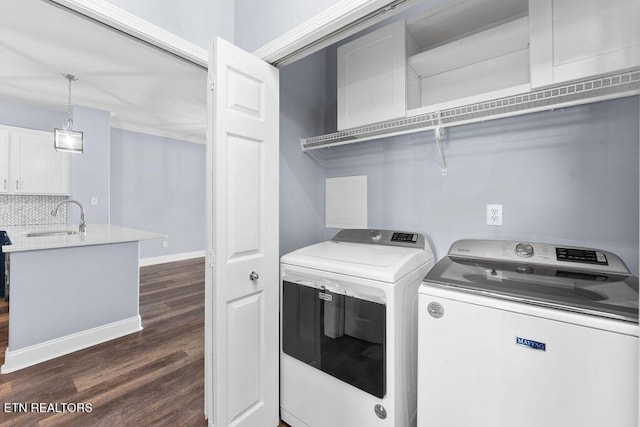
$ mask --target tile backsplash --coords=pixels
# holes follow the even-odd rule
[[[23,195],[22,195],[0,195],[0,226],[35,225],[62,224],[66,224],[67,220],[67,204],[61,206],[56,217],[52,216],[51,212],[59,202],[67,199],[66,196]]]

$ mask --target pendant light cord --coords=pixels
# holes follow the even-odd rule
[[[70,130],[74,130],[74,128],[71,110],[71,98],[72,82],[73,78],[69,76],[65,76],[68,80],[68,100],[67,121],[67,129]]]

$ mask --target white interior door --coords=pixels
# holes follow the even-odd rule
[[[278,283],[279,235],[279,74],[276,68],[218,37],[210,50],[209,81],[212,88],[209,99],[209,130],[207,140],[207,249],[205,351],[205,412],[211,426],[277,426],[279,419],[279,291]]]

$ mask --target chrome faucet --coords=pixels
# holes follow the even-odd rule
[[[66,203],[73,203],[80,207],[80,211],[81,209],[80,219],[79,232],[81,233],[85,233],[86,229],[85,217],[85,213],[83,205],[79,202],[75,200],[64,200],[60,202],[59,202],[52,211],[51,214],[52,216],[56,216],[57,212],[60,207],[61,206]]]

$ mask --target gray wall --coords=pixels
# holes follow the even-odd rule
[[[138,297],[139,293],[139,272],[137,260],[138,242],[123,243],[15,252],[11,253],[11,282],[22,286],[11,286],[12,321],[9,325],[9,349],[15,351],[72,334],[124,320],[132,320],[139,315]]]
[[[448,129],[444,148],[448,169],[446,177],[441,174],[439,157],[432,132],[427,132],[327,150],[325,163],[328,177],[368,175],[368,209],[369,227],[414,230],[423,233],[433,245],[438,258],[443,257],[454,240],[465,238],[508,239],[571,244],[607,249],[621,256],[634,273],[638,275],[639,175],[639,97],[621,99]],[[503,205],[503,226],[486,226],[486,204],[499,203]],[[326,235],[332,235],[335,230],[328,230]]]
[[[323,133],[324,125],[325,86],[324,81],[325,57],[324,52],[319,52],[281,69],[280,74],[280,247],[281,255],[296,249],[322,240],[324,229],[324,184],[325,172],[321,165],[311,157],[301,153],[299,137]]]
[[[13,103],[12,102],[0,99],[0,124],[11,126],[47,131],[51,131],[55,128],[64,126],[66,119],[66,112],[53,111],[48,109]]]
[[[248,51],[253,51],[265,45],[332,6],[340,2],[340,0],[315,0],[301,1],[279,0],[235,0],[235,29],[234,44]]]
[[[179,1],[171,0],[106,0],[110,3],[188,41],[205,49],[209,49],[210,41],[217,36],[231,42],[234,42],[234,0],[183,0]]]
[[[638,274],[639,240],[639,100],[638,96],[446,129],[444,147],[449,175],[441,175],[439,155],[431,131],[304,153],[300,151],[299,138],[328,133],[335,129],[335,78],[329,70],[323,85],[320,69],[325,65],[328,70],[335,69],[335,53],[328,49],[325,59],[318,54],[281,69],[281,253],[332,237],[336,230],[324,228],[324,177],[368,175],[368,227],[411,230],[423,233],[433,246],[438,258],[444,257],[453,241],[464,238],[510,239],[571,244],[607,249],[621,256],[634,274]],[[486,226],[486,204],[503,204],[503,226]],[[315,91],[322,86],[326,88],[325,94]],[[318,236],[317,227],[323,227],[323,234]]]
[[[73,111],[74,128],[83,131],[84,145],[82,154],[71,154],[71,198],[80,201],[86,210],[86,223],[109,223],[110,181],[110,112],[81,106],[74,106]],[[74,206],[67,206],[68,221],[75,224],[79,223],[79,209]],[[92,205],[90,200],[97,197],[97,205]]]
[[[163,249],[161,240],[141,241],[141,258],[153,257],[204,250],[205,176],[205,146],[171,139],[116,129],[111,129],[111,186],[112,192],[111,213],[112,223],[124,226],[168,234],[168,247]]]

